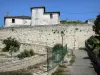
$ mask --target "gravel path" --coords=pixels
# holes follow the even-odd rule
[[[74,50],[75,57],[76,55],[75,61],[73,65],[68,67],[68,71],[69,69],[68,74],[73,75],[97,75],[94,69],[88,56],[86,51],[82,50]]]

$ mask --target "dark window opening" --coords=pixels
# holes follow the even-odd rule
[[[12,23],[15,23],[15,19],[12,19]]]
[[[53,14],[50,14],[50,19],[52,19],[53,18]]]

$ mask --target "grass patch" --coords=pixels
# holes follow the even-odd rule
[[[85,48],[84,47],[80,47],[79,50],[85,50]]]
[[[64,65],[59,65],[55,72],[51,74],[54,75],[68,75],[70,74],[66,74],[66,70],[64,69],[68,68]]]
[[[33,74],[29,72],[25,72],[15,71],[11,71],[7,72],[0,72],[0,75],[31,75]]]
[[[75,55],[73,55],[71,60],[70,61],[70,65],[72,65],[75,61],[75,57],[76,59]]]
[[[67,68],[66,67],[65,65],[59,65],[59,67],[63,68]]]

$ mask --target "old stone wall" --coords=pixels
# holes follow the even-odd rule
[[[41,45],[42,46],[48,46],[52,47],[53,46],[57,43],[62,43],[61,31],[65,32],[64,33],[63,37],[63,41],[64,45],[67,44],[68,48],[73,49],[75,47],[76,49],[82,47],[84,47],[85,43],[84,45],[86,39],[95,34],[94,33],[92,30],[92,25],[84,24],[79,24],[73,25],[75,24],[70,24],[68,25],[51,25],[47,26],[49,25],[41,26],[27,26],[15,27],[11,27],[5,28],[0,30],[0,39],[4,39],[8,37],[12,37],[16,38],[19,42],[24,43],[39,45],[38,48],[43,49],[39,46]],[[34,46],[33,46],[34,48],[36,47]]]

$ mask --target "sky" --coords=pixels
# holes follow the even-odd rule
[[[30,8],[33,7],[44,6],[46,7],[46,11],[48,12],[55,11],[60,11],[60,15],[61,13],[60,18],[62,20],[67,20],[65,19],[72,20],[79,20],[84,21],[88,19],[95,19],[96,17],[100,12],[100,0],[0,0],[0,26],[3,26],[4,24],[4,16],[5,16],[7,12],[9,12],[9,16],[20,16],[24,15],[27,16],[31,16],[31,13]]]

